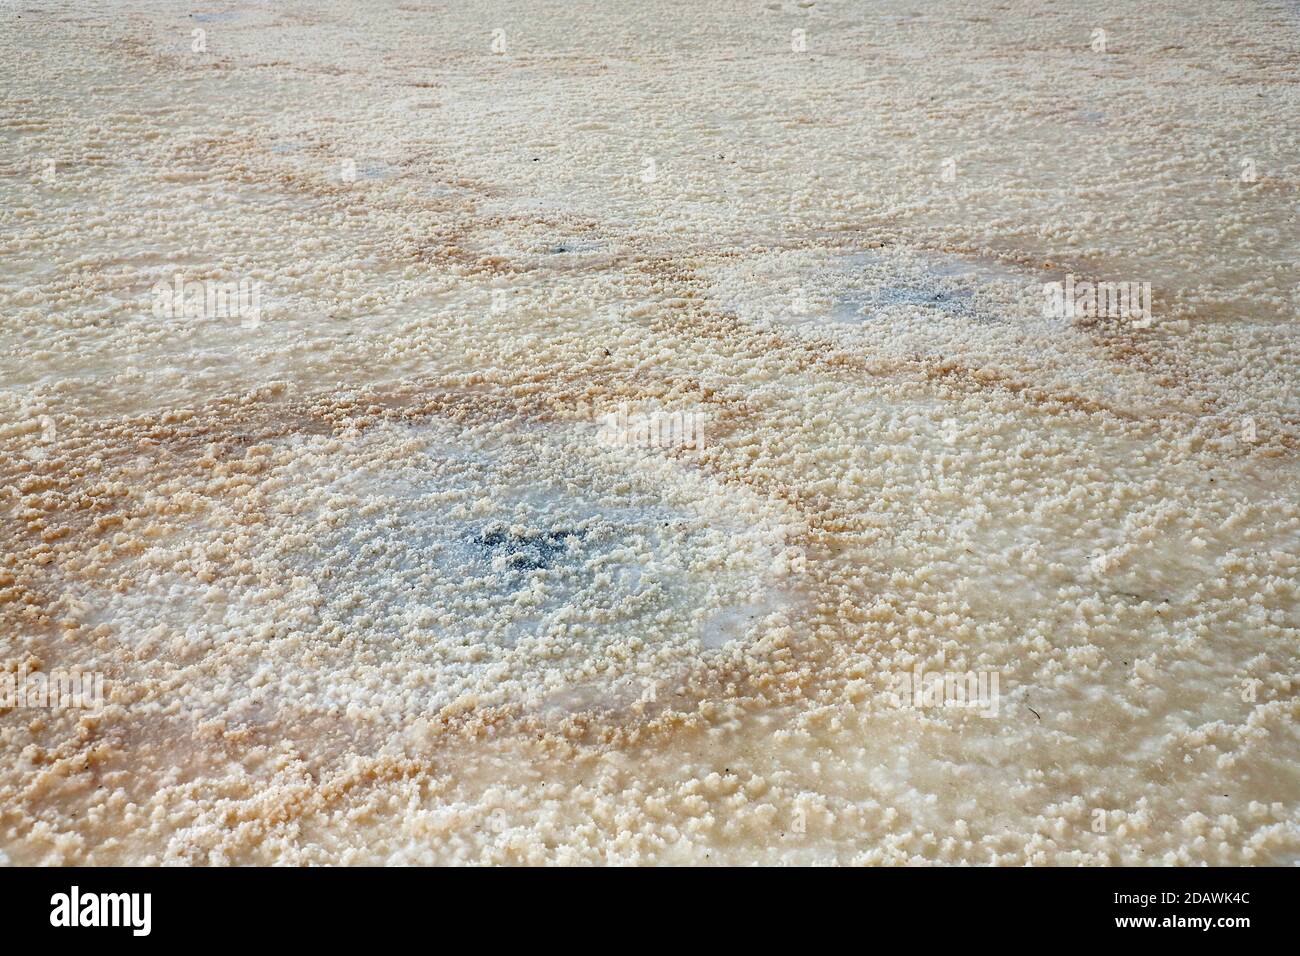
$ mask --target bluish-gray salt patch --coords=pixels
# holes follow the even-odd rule
[[[305,446],[283,475],[296,514],[294,531],[280,533],[272,543],[278,569],[265,580],[290,580],[311,599],[301,623],[309,633],[362,635],[319,652],[347,663],[341,670],[371,675],[308,692],[368,700],[394,681],[403,709],[435,710],[472,693],[480,702],[517,703],[514,684],[546,695],[580,685],[584,702],[615,677],[623,680],[670,659],[682,674],[704,653],[751,636],[766,618],[792,606],[793,594],[774,581],[775,536],[744,509],[710,503],[701,511],[697,494],[660,494],[661,477],[637,478],[634,457],[601,451],[581,430],[526,428],[511,434],[529,447],[526,454],[491,437],[466,438],[449,429],[391,429],[360,435],[343,452]]]
[[[389,179],[396,175],[397,169],[389,164],[378,162],[374,162],[363,165],[357,165],[356,176],[358,180],[374,180]]]
[[[149,579],[149,588],[124,594],[95,587],[79,595],[103,623],[134,643],[143,669],[184,687],[176,700],[193,715],[218,714],[232,687],[248,688],[246,704],[227,715],[241,724],[269,723],[282,711],[347,719],[347,733],[365,734],[404,716],[435,715],[445,708],[500,706],[539,714],[668,705],[705,657],[728,645],[756,641],[768,626],[789,625],[798,615],[799,585],[787,574],[785,512],[733,488],[723,495],[710,480],[670,459],[600,446],[583,427],[516,424],[469,429],[440,421],[418,426],[381,425],[336,435],[298,435],[260,447],[257,488],[233,499],[214,498],[169,525],[144,554],[122,559]],[[227,647],[249,650],[227,658]]]
[[[970,291],[965,289],[944,289],[922,283],[912,283],[905,280],[870,292],[859,298],[854,298],[836,303],[834,316],[842,320],[849,320],[856,317],[869,318],[881,309],[898,306],[930,309],[950,315],[979,320],[980,316],[970,305]]]
[[[830,315],[838,321],[868,321],[899,313],[912,316],[930,315],[980,323],[1000,321],[994,300],[997,283],[1011,282],[1023,285],[1024,279],[1005,267],[949,255],[919,254],[886,257],[878,253],[865,253],[847,258],[844,269],[857,280],[849,291],[835,302]]]
[[[551,254],[564,254],[575,255],[605,251],[608,244],[601,240],[575,237],[561,237],[546,250]]]
[[[942,324],[950,334],[1000,323],[1010,316],[1023,317],[1032,276],[995,262],[956,255],[891,248],[852,253],[819,254],[808,250],[782,250],[724,262],[712,270],[712,297],[745,321],[814,327],[873,327],[886,324],[920,334],[929,325]]]

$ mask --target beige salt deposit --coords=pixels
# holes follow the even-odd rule
[[[755,2],[105,2],[5,0],[0,22],[0,665],[12,688],[61,671],[103,677],[98,707],[10,697],[0,709],[0,860],[16,864],[231,863],[684,863],[1279,864],[1300,856],[1297,301],[1300,16],[1294,4],[1259,0]],[[1150,283],[1150,318],[1045,310],[1044,286],[1070,281]]]

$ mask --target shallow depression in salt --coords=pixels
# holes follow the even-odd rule
[[[385,426],[339,438],[298,437],[258,451],[267,461],[254,498],[212,502],[148,557],[158,570],[147,594],[85,593],[100,610],[95,620],[125,635],[144,630],[149,643],[195,660],[185,674],[187,705],[199,716],[244,682],[261,690],[249,714],[282,699],[307,712],[411,716],[471,705],[550,713],[568,706],[610,712],[675,691],[706,658],[736,642],[752,642],[798,613],[800,595],[786,575],[788,537],[795,532],[770,505],[742,492],[723,493],[709,480],[651,450],[600,447],[593,426],[531,427],[519,435],[435,425]],[[197,575],[168,567],[192,553],[218,559]]]
[[[907,250],[873,250],[832,255],[793,250],[742,259],[712,270],[715,292],[740,315],[757,322],[772,321],[797,327],[847,326],[867,332],[930,331],[935,324],[1022,322],[1035,317],[1035,308],[1041,307],[1041,277],[1032,271],[982,259],[949,254],[920,254]]]

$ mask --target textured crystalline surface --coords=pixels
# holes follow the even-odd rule
[[[20,863],[745,863],[1293,863],[1300,854],[1298,371],[1296,278],[1300,25],[1294,5],[1268,2],[798,2],[479,3],[53,2],[0,3],[0,666],[3,676],[73,670],[104,675],[103,708],[0,707],[0,859]],[[1154,323],[1044,313],[1044,284],[1076,280],[1150,283]],[[255,283],[260,314],[165,315],[152,291],[177,282]],[[995,707],[936,706],[890,693],[915,672],[998,679]]]

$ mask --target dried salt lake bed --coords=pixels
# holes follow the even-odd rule
[[[1300,856],[1297,567],[1300,562],[1296,291],[1300,19],[1292,3],[1001,2],[539,3],[0,3],[0,671],[17,690],[62,672],[103,677],[97,707],[0,698],[0,863],[1279,864]],[[1149,285],[1149,316],[1051,312],[1044,289],[1067,282]]]

